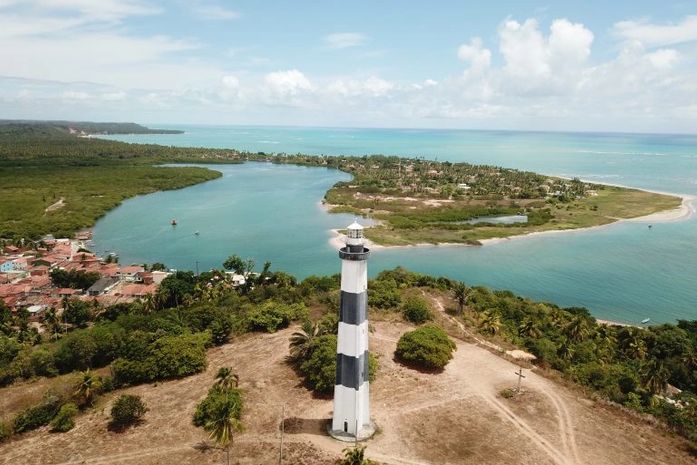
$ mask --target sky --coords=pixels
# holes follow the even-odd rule
[[[697,1],[465,1],[384,1],[64,0],[0,0],[0,119],[57,119],[140,122],[150,124],[220,124],[545,130],[697,133]]]

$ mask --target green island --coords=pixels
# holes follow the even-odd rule
[[[181,188],[220,177],[220,173],[205,168],[156,166],[167,163],[235,163],[257,161],[327,167],[347,172],[354,177],[352,181],[338,183],[326,193],[324,200],[331,212],[353,212],[379,221],[366,232],[368,238],[380,245],[410,245],[422,243],[450,243],[479,244],[483,239],[501,238],[538,232],[592,227],[672,209],[680,206],[681,198],[633,189],[591,184],[505,168],[378,155],[355,157],[254,153],[225,149],[183,148],[146,144],[134,144],[77,136],[75,131],[136,132],[131,123],[92,123],[0,121],[0,238],[38,238],[47,233],[65,237],[80,229],[92,226],[96,220],[127,198],[160,190]],[[525,222],[497,223],[498,218],[513,215],[525,218]]]

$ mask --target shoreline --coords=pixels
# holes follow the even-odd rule
[[[678,194],[646,189],[641,189],[615,184],[594,183],[616,187],[620,187],[682,198],[681,205],[673,209],[658,212],[638,217],[617,219],[611,223],[583,228],[561,229],[540,231],[506,237],[483,239],[479,241],[480,245],[461,243],[423,243],[400,245],[380,245],[366,238],[366,245],[374,250],[397,249],[417,247],[480,247],[515,240],[555,234],[579,232],[584,232],[608,227],[626,222],[635,223],[668,223],[684,221],[688,220],[697,214],[697,207],[693,204],[697,200],[697,196],[689,194]],[[336,229],[330,229],[332,236],[329,240],[329,244],[337,250],[342,247],[345,236]],[[331,211],[332,205],[319,202],[322,209],[327,212]]]

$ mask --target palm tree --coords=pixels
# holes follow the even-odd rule
[[[627,357],[631,359],[643,360],[648,353],[647,348],[640,329],[634,328],[628,328],[622,333],[622,337],[620,343],[622,350]]]
[[[590,332],[588,328],[586,320],[580,316],[575,316],[569,323],[565,328],[565,333],[570,340],[576,342],[581,342],[588,338]]]
[[[566,339],[562,341],[560,346],[557,352],[557,354],[562,360],[569,361],[571,360],[574,354],[574,350],[573,346]]]
[[[239,376],[233,372],[231,368],[227,367],[221,367],[217,373],[216,378],[215,385],[220,387],[221,389],[226,390],[233,388],[237,388],[239,384]]]
[[[463,282],[459,281],[454,284],[453,289],[453,295],[458,304],[458,308],[460,315],[463,311],[468,299],[470,290],[468,286]]]
[[[353,448],[347,448],[343,450],[344,456],[342,459],[337,460],[336,465],[371,465],[375,463],[370,460],[365,458],[365,446],[357,446]]]
[[[55,308],[51,307],[46,312],[43,320],[47,328],[51,333],[51,339],[56,339],[60,338],[61,324],[56,312]]]
[[[518,329],[519,335],[522,337],[526,337],[535,339],[541,337],[541,332],[536,323],[532,318],[527,318],[522,321]]]
[[[643,365],[641,372],[643,387],[653,394],[661,394],[665,389],[669,379],[670,373],[663,363],[655,359]]]
[[[315,324],[308,320],[303,323],[301,330],[293,333],[290,338],[289,350],[290,352],[290,358],[295,361],[302,360],[307,357],[311,342],[317,337],[321,335],[319,325]]]
[[[211,419],[204,425],[204,429],[209,432],[209,438],[214,441],[218,446],[226,451],[226,464],[230,465],[230,449],[233,445],[234,441],[234,432],[242,430],[242,424],[236,417],[236,413],[240,410],[236,400],[231,399],[226,402],[222,403],[216,411],[212,412]]]
[[[95,394],[98,392],[102,385],[100,376],[95,375],[89,368],[81,373],[76,388],[75,395],[80,401],[81,405],[91,405]]]
[[[497,334],[500,331],[501,325],[500,315],[496,312],[492,310],[488,310],[483,312],[480,316],[480,321],[479,326],[481,331],[488,334],[493,335]]]

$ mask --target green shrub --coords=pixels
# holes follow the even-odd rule
[[[13,421],[13,429],[15,433],[20,433],[32,430],[48,424],[57,414],[61,406],[61,401],[57,396],[47,395],[40,404],[25,410],[16,416]]]
[[[224,389],[214,385],[209,391],[206,397],[197,404],[193,419],[193,424],[199,427],[203,427],[210,421],[216,417],[216,413],[225,408],[230,410],[238,421],[242,413],[243,403],[241,392],[239,389],[235,388]]]
[[[307,316],[307,308],[302,304],[297,304],[287,305],[269,301],[261,305],[255,307],[247,313],[248,331],[262,331],[271,333],[288,326],[291,321],[305,319]]]
[[[77,406],[73,403],[65,403],[60,409],[58,413],[51,422],[51,432],[66,432],[70,430],[74,427],[74,418],[77,414],[78,410]]]
[[[207,367],[206,348],[210,343],[210,333],[195,333],[175,336],[165,336],[156,340],[145,349],[143,353],[131,355],[137,359],[118,358],[112,365],[114,376],[114,383],[118,385],[135,384],[157,380],[183,377],[203,371]]]
[[[402,312],[405,319],[410,322],[417,324],[421,324],[432,319],[433,316],[426,301],[424,299],[417,297],[408,297],[402,305]]]
[[[395,354],[399,360],[409,365],[431,370],[439,370],[444,368],[452,358],[452,352],[456,349],[455,345],[441,328],[429,325],[418,328],[402,335],[397,344],[397,348]]]
[[[118,429],[122,429],[140,422],[145,414],[148,410],[140,397],[135,395],[122,395],[113,403],[111,410],[111,418],[110,427]]]

